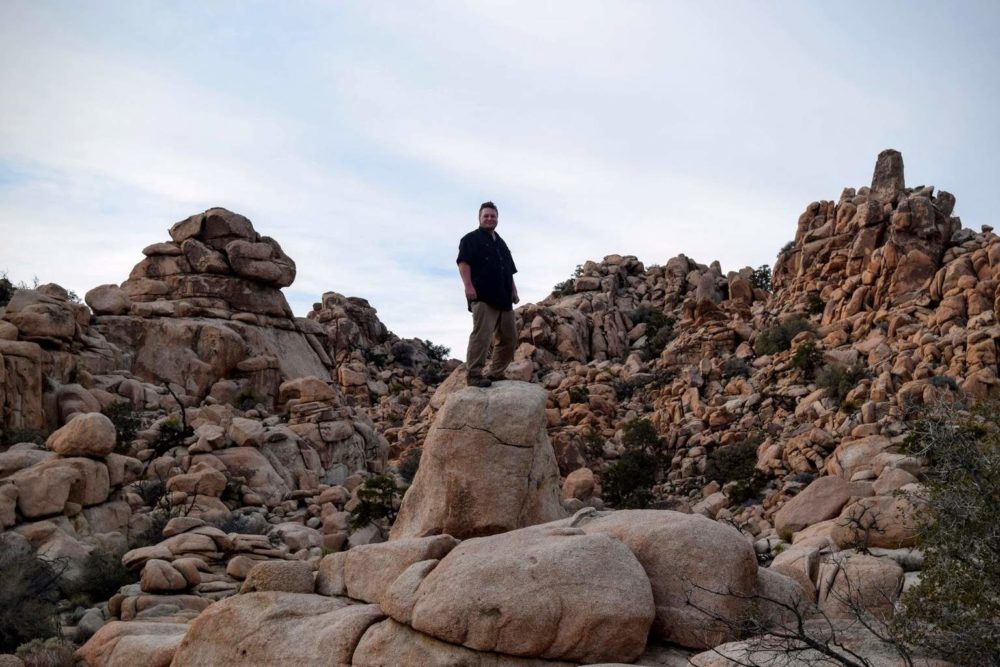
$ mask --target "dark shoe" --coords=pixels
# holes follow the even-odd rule
[[[483,388],[487,388],[492,385],[492,381],[487,377],[479,377],[475,378],[467,378],[467,386],[473,386]]]

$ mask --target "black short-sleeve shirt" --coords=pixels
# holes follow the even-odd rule
[[[477,294],[478,299],[500,310],[509,311],[513,309],[513,275],[517,270],[508,247],[499,235],[490,233],[482,228],[478,228],[463,237],[460,242],[457,263],[464,262],[470,266],[472,282]]]

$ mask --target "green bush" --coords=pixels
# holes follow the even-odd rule
[[[806,341],[797,348],[794,353],[791,362],[791,366],[801,371],[808,378],[812,378],[816,371],[822,361],[822,354],[817,347],[814,341]]]
[[[0,588],[0,653],[12,653],[21,645],[34,639],[50,637],[58,634],[59,626],[56,604],[60,595],[58,585],[65,564],[51,562],[38,558],[30,549],[15,542],[6,536],[0,535],[0,571],[4,580]]]
[[[813,325],[803,318],[792,316],[759,333],[754,344],[754,351],[759,356],[769,355],[788,350],[795,336],[804,331],[813,331]]]
[[[385,475],[377,475],[367,478],[357,491],[359,502],[355,508],[351,510],[351,527],[357,529],[370,523],[384,523],[391,525],[396,516],[395,502],[400,497],[400,491],[392,477]]]
[[[603,499],[616,509],[647,508],[653,499],[652,487],[657,483],[657,479],[666,462],[662,452],[663,444],[651,422],[646,418],[634,420],[625,425],[622,440],[624,452],[601,476],[601,483]]]
[[[570,402],[574,404],[579,403],[587,403],[589,399],[589,389],[584,386],[573,386],[568,389],[568,391]]]
[[[12,429],[0,429],[0,447],[9,447],[16,444],[23,443],[32,443],[43,447],[48,437],[44,432],[37,429],[29,428],[14,428]]]
[[[173,417],[160,421],[157,436],[151,444],[151,448],[155,451],[157,455],[163,455],[171,449],[175,447],[180,447],[184,445],[186,438],[193,434],[193,430],[182,425],[180,421]]]
[[[752,366],[747,360],[736,357],[730,357],[722,364],[721,371],[721,375],[723,379],[729,379],[737,377],[749,378],[752,373]]]
[[[604,449],[606,442],[605,438],[595,432],[591,431],[583,438],[583,448],[587,461],[593,464],[603,460],[604,456]]]
[[[904,594],[902,614],[897,615],[897,625],[907,640],[930,651],[946,660],[963,665],[1000,665],[1000,538],[1000,408],[1000,402],[993,400],[963,411],[958,404],[925,407],[914,424],[905,444],[907,453],[928,458],[929,464],[925,471],[926,507],[920,514],[924,520],[917,541],[923,553],[923,565],[919,582]]]
[[[0,308],[5,307],[10,301],[17,288],[8,278],[5,273],[0,275]]]
[[[258,404],[263,404],[267,402],[253,387],[244,387],[233,397],[231,404],[237,409],[244,412],[255,409]]]
[[[742,442],[716,448],[709,452],[706,465],[705,476],[707,480],[717,482],[723,486],[731,482],[737,483],[729,492],[730,499],[738,504],[756,496],[767,481],[756,468],[757,458],[757,448],[760,442],[757,437]]]
[[[784,245],[782,247],[778,252],[778,256],[779,258],[789,253],[794,249],[795,245],[794,240],[788,242]]]
[[[633,325],[646,324],[645,343],[641,351],[641,356],[648,361],[659,357],[667,343],[675,337],[674,328],[675,320],[667,315],[661,310],[648,306],[642,306],[630,312],[628,316]]]
[[[553,289],[553,295],[560,296],[567,296],[573,294],[575,291],[575,285],[576,279],[583,275],[583,269],[582,265],[577,265],[571,277],[566,280],[556,284]]]
[[[814,315],[823,313],[825,309],[825,303],[818,292],[810,292],[806,298],[806,309],[809,314]]]
[[[750,282],[753,287],[770,293],[772,290],[772,276],[771,267],[767,265],[762,265],[754,270],[751,276]]]
[[[815,380],[817,387],[827,390],[827,396],[832,397],[837,404],[843,404],[848,393],[857,386],[858,382],[866,376],[865,368],[859,366],[847,367],[836,365],[827,365],[820,369],[816,374]]]
[[[82,577],[73,588],[73,593],[85,596],[90,603],[94,604],[108,600],[123,586],[135,583],[139,580],[138,573],[130,570],[123,565],[120,555],[101,549],[94,549],[87,557],[82,568]]]
[[[399,467],[399,475],[408,483],[412,483],[419,468],[422,452],[422,448],[415,448],[406,451],[401,457]]]
[[[257,512],[231,512],[215,524],[222,532],[230,533],[260,535],[266,535],[273,526],[269,523],[263,515]]]
[[[131,445],[142,426],[142,421],[133,404],[129,401],[117,401],[104,409],[102,413],[110,419],[116,428],[116,446],[115,451],[120,454],[129,454]]]
[[[75,645],[61,638],[51,637],[45,640],[35,639],[26,643],[17,648],[16,656],[21,659],[26,667],[73,667],[75,663]]]
[[[427,353],[431,361],[442,363],[448,360],[451,349],[443,345],[433,343],[429,340],[422,340],[427,349]]]

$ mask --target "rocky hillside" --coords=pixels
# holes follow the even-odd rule
[[[781,631],[797,620],[849,625],[859,611],[887,618],[903,591],[917,584],[924,559],[916,541],[926,460],[903,447],[916,408],[953,397],[986,398],[997,394],[1000,293],[1000,241],[988,226],[974,233],[953,216],[955,197],[930,186],[906,187],[900,153],[885,150],[878,158],[871,184],[807,206],[789,243],[771,267],[730,271],[680,255],[648,269],[633,256],[587,262],[543,301],[518,308],[519,346],[505,381],[487,390],[464,388],[464,368],[427,340],[401,338],[386,329],[367,300],[327,291],[304,319],[293,316],[281,291],[295,280],[295,262],[244,217],[216,207],[171,226],[168,240],[151,244],[124,283],[93,288],[79,304],[57,284],[16,290],[0,314],[0,559],[11,572],[32,572],[39,612],[29,618],[0,617],[0,654],[53,631],[82,646],[76,655],[87,664],[272,664],[323,659],[356,665],[494,664],[731,664],[707,650],[739,638],[750,608],[764,603],[756,634]],[[877,663],[894,649],[853,625],[842,632]],[[0,601],[13,609],[24,600],[13,586]]]

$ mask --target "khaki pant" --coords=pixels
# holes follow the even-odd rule
[[[501,311],[484,302],[477,301],[472,304],[473,329],[470,335],[466,360],[469,378],[474,379],[484,376],[484,369],[490,351],[491,343],[495,343],[493,348],[489,366],[486,370],[485,375],[492,378],[501,377],[508,364],[512,361],[516,342],[515,316],[513,311]]]

